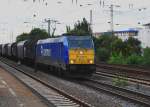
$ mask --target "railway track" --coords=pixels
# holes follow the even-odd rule
[[[150,85],[150,77],[149,79],[150,75],[150,71],[146,70],[145,71],[141,70],[140,72],[139,68],[137,71],[135,68],[132,69],[125,67],[122,68],[122,67],[119,68],[118,64],[116,68],[116,66],[114,66],[107,64],[100,64],[98,65],[97,66],[97,70],[96,74],[99,75],[104,75],[110,77],[122,76],[127,78],[129,81],[142,84],[146,85]]]
[[[143,84],[144,85],[150,86],[150,80],[140,79],[140,78],[132,78],[132,77],[128,77],[127,75],[126,78],[129,81],[134,83]],[[98,76],[105,76],[105,77],[116,78],[118,76],[118,74],[108,73],[108,72],[104,72],[102,71],[102,72],[96,72],[95,74]],[[120,75],[119,76],[120,76]]]
[[[98,64],[100,65],[96,65],[98,69],[98,70],[95,74],[94,75],[98,76],[102,76],[106,77],[115,78],[118,76],[122,76],[126,77],[127,80],[131,82],[145,85],[150,86],[150,81],[149,79],[145,79],[144,76],[150,76],[150,71],[142,69],[130,68],[125,67],[127,66],[121,66],[117,65],[117,66],[106,64]],[[91,85],[90,86],[98,90],[102,90],[112,94],[117,95],[124,98],[129,99],[138,103],[143,104],[146,106],[150,106],[150,101],[149,103],[150,96],[137,92],[115,86],[95,80],[89,80],[91,81]],[[93,85],[94,83],[98,85],[92,86],[92,83]],[[143,75],[140,77],[138,77],[138,75]],[[102,68],[102,70],[99,70],[99,69]],[[115,71],[116,72],[111,72],[111,71]],[[135,72],[136,74],[136,75],[134,74]],[[129,75],[132,74],[134,75]]]
[[[139,104],[141,104],[145,106],[149,106],[148,107],[150,106],[150,100],[149,102],[150,96],[133,91],[129,90],[128,90],[124,88],[119,87],[105,83],[94,79],[88,79],[88,80],[81,83],[82,84],[92,88],[99,91],[103,91],[107,93],[109,93],[113,95],[118,96],[118,97],[126,99],[126,100],[135,102]]]
[[[133,67],[134,68],[122,65],[114,65],[102,63],[98,63],[100,64],[96,64],[97,68],[103,68],[108,69],[115,70],[123,72],[126,72],[132,74],[137,73],[135,74],[140,74],[150,76],[150,70],[148,69],[137,68]]]
[[[92,105],[88,104],[85,102],[79,99],[74,97],[74,96],[68,94],[62,90],[59,89],[55,87],[50,85],[47,81],[41,80],[42,79],[35,77],[37,76],[32,75],[27,72],[25,72],[21,69],[20,69],[13,65],[8,63],[7,62],[3,60],[4,61],[0,61],[11,69],[15,69],[17,72],[21,73],[21,75],[25,75],[26,76],[30,78],[42,85],[41,88],[42,86],[46,88],[44,90],[48,89],[47,90],[47,91],[51,90],[49,94],[45,93],[45,95],[43,93],[43,95],[40,94],[41,97],[42,95],[42,98],[44,98],[45,101],[46,99],[46,103],[47,101],[49,105],[50,104],[54,105],[54,107],[60,107],[64,106],[75,107],[92,107]],[[15,77],[21,81],[23,81],[17,76],[21,76],[18,73],[14,74],[14,72],[11,72],[11,73],[16,76]],[[40,90],[38,89],[34,89],[34,91]],[[29,78],[27,81],[29,82]],[[35,92],[37,93],[39,94],[39,92]],[[21,77],[23,78],[25,76]],[[47,96],[45,97],[43,97],[43,96]],[[33,84],[35,83],[30,83]],[[29,85],[28,87],[30,88]],[[38,87],[40,87],[39,85]],[[33,88],[32,89],[33,91]]]

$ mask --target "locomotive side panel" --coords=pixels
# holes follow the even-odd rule
[[[64,55],[65,57],[65,52],[64,54],[65,50],[64,45],[62,41],[58,41],[57,39],[57,42],[55,41],[56,42],[52,41],[46,42],[42,41],[42,42],[37,44],[36,51],[36,59],[38,63],[42,63],[47,65],[54,66],[60,68],[65,69],[65,67],[66,61]]]

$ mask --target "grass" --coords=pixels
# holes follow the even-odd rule
[[[117,76],[113,78],[113,85],[117,86],[124,87],[128,85],[128,81],[126,77],[122,76]]]

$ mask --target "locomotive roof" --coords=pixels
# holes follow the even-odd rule
[[[90,39],[92,37],[90,36],[67,36],[68,40],[69,39],[77,40],[76,39],[78,40],[83,39]]]
[[[54,43],[63,42],[65,38],[66,40],[68,38],[69,39],[73,39],[73,40],[77,39],[81,39],[85,38],[83,39],[87,38],[87,39],[92,37],[90,36],[66,36],[62,35],[64,36],[53,37],[55,38],[49,38],[41,40],[38,40],[37,44],[48,43]]]
[[[41,40],[38,40],[37,44],[48,43],[50,43],[57,42],[55,43],[60,42],[64,42],[62,41],[66,38],[63,36],[62,37],[50,38],[45,39]]]

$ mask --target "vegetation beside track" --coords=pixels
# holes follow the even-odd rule
[[[114,85],[123,87],[128,85],[128,81],[126,77],[120,76],[115,76],[117,77],[113,78],[113,83]]]
[[[105,62],[111,64],[123,64],[134,65],[149,66],[150,64],[150,48],[148,48],[148,47],[144,49],[141,47],[141,43],[140,41],[136,39],[131,37],[128,39],[124,41],[123,41],[119,38],[115,36],[113,36],[109,34],[104,34],[98,38],[94,38],[94,40],[96,51],[97,60],[100,61]]]

